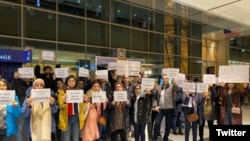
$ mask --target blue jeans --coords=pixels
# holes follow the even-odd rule
[[[60,137],[62,137],[62,141],[79,141],[80,133],[79,121],[79,117],[78,115],[74,115],[72,116],[68,116],[68,127],[66,131],[61,131],[62,136]],[[72,136],[72,140],[71,138]]]
[[[135,137],[135,141],[141,141],[145,141],[145,130],[146,124],[140,124],[134,123],[134,127]],[[141,137],[141,140],[140,139]]]
[[[18,131],[16,135],[17,141],[22,141],[23,139],[23,135],[22,137],[23,132],[22,129],[23,131],[24,121],[24,116],[22,113],[21,116],[16,119],[17,124],[18,128]]]
[[[189,141],[190,128],[191,129],[192,127],[193,141],[197,141],[197,133],[198,129],[197,131],[199,120],[191,123],[188,122],[186,118],[185,121],[185,141]]]
[[[157,140],[160,130],[161,126],[161,123],[164,116],[165,116],[165,133],[163,139],[165,141],[169,140],[168,139],[168,138],[170,131],[173,117],[174,109],[160,109],[160,111],[157,115],[155,119],[154,131],[153,140]]]
[[[232,116],[231,107],[226,107],[225,111],[226,109],[225,114],[225,125],[232,125]]]
[[[174,133],[177,133],[176,129],[178,126],[178,132],[181,133],[182,133],[182,122],[180,118],[181,114],[181,112],[179,112],[178,115],[173,117],[172,128]]]
[[[105,128],[106,127],[98,123],[99,137],[100,138],[96,140],[98,141],[102,141],[103,137],[104,139],[103,133]]]

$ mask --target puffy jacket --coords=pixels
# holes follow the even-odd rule
[[[27,137],[31,137],[30,126],[31,110],[31,108],[29,107],[27,107],[27,100],[30,96],[31,91],[32,87],[29,87],[26,92],[26,97],[24,101],[21,109],[22,113],[24,113],[25,122],[26,134]],[[57,131],[56,130],[56,124],[55,120],[53,116],[51,116],[52,120],[51,120],[52,122],[51,127],[52,125],[51,130],[53,132]],[[52,105],[51,106],[51,110],[52,114],[57,112],[58,108],[57,110],[56,104]],[[54,94],[52,90],[51,92],[51,96],[55,95]]]
[[[18,127],[16,122],[16,118],[18,118],[21,114],[20,104],[17,96],[15,96],[15,101],[19,102],[18,103],[18,106],[14,106],[10,105],[10,104],[6,106],[6,112],[7,110],[6,119],[6,132],[7,136],[9,136],[17,134],[18,130]]]
[[[59,121],[58,125],[59,129],[63,130],[61,131],[66,131],[68,127],[67,128],[68,122],[68,107],[66,102],[65,104],[63,97],[66,95],[64,90],[58,90],[58,102],[60,110],[59,117]],[[85,119],[84,112],[85,108],[84,110],[86,104],[82,102],[83,103],[79,103],[79,108],[78,106],[79,110],[79,120],[80,126],[79,124],[79,129],[82,129],[84,127]]]

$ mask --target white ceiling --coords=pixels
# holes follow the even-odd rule
[[[202,11],[203,18],[202,21],[203,23],[215,26],[222,29],[229,29],[234,27],[238,27],[241,31],[241,35],[244,36],[250,35],[250,17],[249,19],[250,12],[249,3],[250,5],[250,0],[172,0],[175,2]],[[221,19],[216,18],[216,20],[215,21],[213,16],[220,17]],[[222,32],[218,31],[219,34],[223,36]]]

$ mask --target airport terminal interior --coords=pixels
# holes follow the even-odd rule
[[[118,58],[120,50],[125,51],[125,60],[141,61],[141,71],[149,76],[153,78],[159,78],[162,68],[179,68],[181,73],[185,74],[189,79],[196,77],[202,78],[202,74],[213,74],[218,75],[219,66],[224,65],[250,65],[250,21],[248,17],[250,13],[248,0],[220,0],[216,1],[202,0],[0,0],[0,68],[7,79],[11,79],[9,72],[14,72],[19,67],[34,67],[37,63],[43,51],[49,51],[54,53],[62,67],[68,67],[71,74],[76,75],[79,67],[84,67],[90,71],[98,68],[96,57]],[[19,62],[9,60],[4,57],[5,50],[29,51],[30,59]],[[246,112],[249,116],[249,102],[246,99],[245,106],[244,122],[250,124],[250,122],[246,117]],[[184,137],[171,134],[170,139],[177,141],[181,141]],[[49,65],[54,66],[54,61],[44,61],[42,65]]]

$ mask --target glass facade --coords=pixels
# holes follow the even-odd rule
[[[152,75],[159,75],[162,67],[180,68],[180,72],[192,76],[201,76],[207,66],[215,66],[216,62],[216,47],[210,51],[211,41],[202,41],[202,23],[197,22],[189,19],[188,16],[193,15],[197,10],[165,0],[64,0],[45,0],[41,1],[33,0],[5,0],[0,2],[0,17],[5,20],[0,23],[0,46],[6,48],[33,49],[33,65],[41,55],[41,50],[54,51],[58,57],[59,62],[65,66],[69,66],[72,73],[75,71],[75,64],[80,60],[90,60],[91,63],[96,56],[115,57],[113,52],[118,48],[123,48],[127,50],[127,59],[139,59],[145,62],[142,69],[152,69]]]

